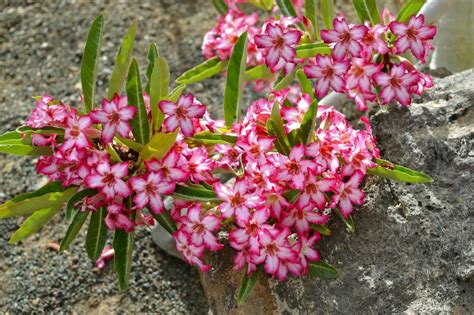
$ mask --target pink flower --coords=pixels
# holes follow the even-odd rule
[[[371,92],[371,79],[374,74],[381,71],[383,64],[379,64],[379,65],[368,62],[366,58],[352,58],[351,67],[345,78],[346,80],[346,85],[348,90],[354,89],[358,87],[362,92]]]
[[[309,205],[317,208],[320,210],[324,210],[326,206],[327,201],[324,192],[330,191],[334,189],[338,181],[334,178],[328,178],[318,179],[315,173],[310,171],[304,183],[304,187],[302,192],[297,201],[297,206],[301,208]]]
[[[304,159],[305,151],[305,147],[301,144],[293,147],[291,150],[288,158],[280,155],[281,159],[278,163],[280,164],[281,168],[277,174],[277,178],[288,181],[293,184],[291,186],[296,189],[302,189],[304,185],[305,174],[311,169],[315,170],[317,166],[312,160]]]
[[[135,224],[130,218],[129,214],[129,209],[125,208],[122,202],[114,201],[108,205],[107,209],[108,213],[104,220],[107,227],[111,230],[119,229],[124,231],[128,233],[132,232],[134,230]]]
[[[66,119],[66,127],[65,131],[64,140],[60,148],[64,153],[74,147],[79,148],[83,148],[92,147],[92,144],[89,139],[86,133],[93,123],[90,117],[86,115],[82,116],[79,119],[75,114],[71,116]]]
[[[383,88],[380,94],[384,103],[387,104],[395,98],[403,105],[406,106],[411,103],[411,98],[409,92],[410,88],[417,83],[419,79],[419,75],[415,72],[406,72],[405,64],[401,63],[403,64],[393,66],[389,73],[385,73],[381,72],[374,74],[373,78],[376,83]]]
[[[284,228],[274,235],[272,235],[269,231],[265,230],[262,231],[259,236],[260,244],[262,249],[260,254],[253,255],[253,261],[258,264],[265,262],[264,268],[266,272],[273,275],[277,275],[281,266],[287,261],[296,261],[298,257],[296,253],[290,247],[287,239],[290,234],[290,230],[288,228]],[[286,275],[283,269],[283,275],[279,276],[286,276]]]
[[[152,172],[142,177],[133,177],[129,179],[130,185],[136,194],[133,199],[137,209],[143,209],[148,203],[152,211],[157,214],[162,213],[164,207],[162,197],[163,194],[171,194],[175,189],[175,183],[167,180],[161,172],[157,173]]]
[[[250,209],[256,207],[260,200],[259,196],[249,192],[249,184],[248,179],[244,178],[245,179],[236,180],[232,188],[227,185],[219,183],[214,184],[214,190],[219,198],[223,201],[218,207],[218,210],[222,212],[225,219],[235,215],[237,222],[244,224],[250,219]]]
[[[318,79],[315,89],[316,94],[318,98],[322,98],[329,92],[330,86],[337,92],[344,92],[345,81],[344,81],[343,77],[347,72],[350,66],[349,61],[334,61],[330,56],[326,55],[325,56],[317,55],[315,64],[308,65],[304,67],[304,73],[310,78],[314,79],[314,78]]]
[[[331,203],[334,206],[338,205],[341,212],[345,218],[349,217],[353,210],[353,204],[359,205],[363,204],[365,195],[359,188],[360,184],[364,177],[364,174],[357,169],[347,182],[341,184],[337,192],[333,197]]]
[[[104,268],[107,261],[112,259],[115,253],[113,248],[109,245],[106,245],[103,249],[101,254],[95,264],[98,269],[101,270]]]
[[[101,123],[103,126],[101,137],[102,142],[106,144],[111,143],[116,132],[123,137],[129,137],[131,131],[131,127],[128,121],[132,119],[136,113],[137,109],[133,106],[127,106],[127,97],[125,96],[120,97],[119,95],[115,94],[113,98],[109,100],[103,99],[102,102],[102,109],[98,109],[94,110],[89,114],[94,123]]]
[[[294,246],[295,251],[299,253],[299,257],[302,265],[305,269],[308,267],[308,261],[314,262],[319,260],[319,256],[318,252],[314,249],[315,243],[321,238],[319,233],[315,232],[310,238],[304,235],[298,235],[298,241]]]
[[[164,177],[170,180],[178,182],[185,182],[188,178],[188,174],[186,170],[186,160],[179,153],[172,149],[163,159],[159,161],[155,159],[147,161],[144,161],[146,167],[149,172],[162,172]]]
[[[187,213],[185,219],[183,220],[183,224],[182,228],[186,233],[190,235],[191,240],[194,245],[199,246],[204,245],[212,251],[214,251],[222,249],[223,245],[218,243],[216,236],[211,232],[217,231],[220,227],[221,223],[219,218],[214,215],[210,214],[206,215],[202,215],[203,210],[201,204],[195,204],[192,206],[187,208]]]
[[[368,30],[364,25],[356,25],[352,26],[348,25],[344,17],[336,17],[333,21],[334,30],[321,30],[321,37],[325,43],[335,43],[332,55],[333,55],[334,59],[339,61],[344,59],[348,51],[353,57],[360,57],[360,54],[363,48],[359,41],[364,37]]]
[[[363,111],[367,110],[367,101],[372,102],[375,100],[376,96],[373,92],[364,92],[359,89],[361,88],[354,88],[356,89],[348,90],[347,94],[349,98],[354,99],[356,105],[359,110]]]
[[[319,225],[327,223],[329,216],[323,215],[320,213],[313,211],[313,206],[309,206],[302,208],[294,207],[290,209],[289,213],[284,214],[284,218],[281,222],[282,227],[295,227],[298,233],[305,233],[309,232],[311,223]]]
[[[287,63],[293,63],[296,55],[295,47],[299,41],[302,35],[300,31],[287,29],[278,24],[270,24],[270,23],[265,26],[264,34],[255,36],[255,42],[258,48],[266,49],[266,64],[272,72],[280,71]]]
[[[89,188],[99,188],[102,193],[106,196],[107,200],[112,200],[118,195],[125,198],[129,196],[132,192],[127,183],[122,179],[128,175],[128,162],[118,163],[112,166],[111,166],[106,159],[97,166],[95,174],[88,175],[84,180],[84,184]]]
[[[376,52],[380,54],[385,54],[389,52],[389,49],[387,45],[385,37],[388,30],[388,27],[384,25],[376,25],[370,28],[370,23],[367,22],[366,26],[368,27],[368,31],[364,37],[362,38],[361,42],[366,49],[367,53],[372,54],[372,52]]]
[[[204,245],[200,246],[197,246],[191,242],[189,235],[181,230],[173,234],[173,238],[174,238],[176,242],[176,246],[177,250],[183,254],[185,259],[189,264],[197,266],[201,270],[199,271],[205,272],[211,269],[211,266],[205,265],[201,259],[202,256],[205,249]]]
[[[210,159],[207,150],[203,147],[198,147],[187,151],[192,154],[188,158],[186,169],[189,175],[189,179],[197,183],[201,181],[210,182],[214,182],[215,180],[212,176],[211,172],[214,168],[214,161]]]
[[[170,101],[164,100],[159,103],[159,106],[162,112],[169,116],[165,119],[164,124],[168,132],[174,131],[176,128],[180,127],[184,136],[191,137],[194,133],[194,128],[193,119],[202,117],[206,110],[205,106],[197,101],[192,94],[182,94],[176,103]]]
[[[239,139],[236,144],[245,151],[245,155],[248,161],[252,160],[256,161],[261,164],[266,162],[265,154],[271,150],[273,146],[274,139],[269,137],[259,137],[255,130],[251,130],[247,135],[239,137]]]
[[[428,40],[433,39],[437,31],[435,26],[424,26],[424,16],[421,14],[410,18],[408,25],[395,21],[391,22],[389,25],[390,30],[398,37],[394,44],[397,54],[404,53],[409,47],[414,55],[423,62],[425,62],[425,57],[427,53],[427,48],[429,48]]]
[[[272,226],[266,223],[270,215],[269,210],[265,208],[261,208],[255,210],[249,220],[245,222],[237,222],[238,228],[234,229],[229,235],[230,245],[234,248],[238,250],[243,250],[248,244],[248,250],[253,253],[259,253],[260,249],[259,236],[263,230],[273,230]]]

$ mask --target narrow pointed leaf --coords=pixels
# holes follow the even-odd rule
[[[237,137],[233,135],[229,135],[223,134],[213,133],[209,131],[204,131],[202,132],[197,133],[191,138],[187,139],[187,141],[197,145],[206,145],[225,144],[229,144],[234,145],[237,141]]]
[[[295,203],[299,196],[300,196],[301,192],[300,190],[296,189],[292,190],[288,190],[286,191],[282,194],[285,199],[291,204]]]
[[[283,121],[280,115],[280,108],[278,102],[274,102],[274,104],[272,108],[271,117],[270,116],[271,121],[270,123],[272,134],[273,132],[276,137],[280,147],[282,148],[284,152],[283,154],[288,155],[290,151],[290,144],[285,130]]]
[[[121,137],[116,135],[115,140],[118,142],[139,153],[143,148],[144,147],[140,144],[130,139]]]
[[[423,6],[425,4],[426,0],[408,0],[401,9],[398,14],[395,20],[401,22],[406,22],[414,15],[416,15]]]
[[[352,216],[347,217],[349,218],[344,217],[344,216],[338,208],[334,209],[341,220],[342,221],[343,221],[346,226],[347,231],[350,233],[355,233],[356,229],[354,220],[353,220]]]
[[[226,14],[228,11],[228,7],[224,1],[225,0],[212,0],[212,2],[215,8],[220,15],[226,15]]]
[[[175,144],[178,133],[178,130],[170,133],[158,133],[154,134],[150,142],[145,145],[143,149],[140,153],[140,158],[143,160],[148,160],[152,158],[155,158],[159,160],[163,158],[169,151],[173,146]]]
[[[51,207],[46,208],[36,211],[26,219],[20,227],[12,236],[9,241],[9,244],[15,244],[21,241],[31,235],[37,231],[56,214],[62,209],[62,205],[56,205]]]
[[[56,192],[60,192],[64,191],[70,188],[66,188],[62,186],[62,182],[60,181],[55,181],[50,183],[49,183],[34,191],[21,194],[18,195],[9,201],[1,205],[0,204],[0,209],[5,206],[21,201],[35,197],[38,197],[43,195],[47,193]]]
[[[107,236],[107,228],[104,221],[107,213],[106,208],[102,207],[93,212],[92,212],[87,233],[86,237],[86,241],[85,245],[87,254],[92,261],[96,261],[102,252],[106,242]]]
[[[259,268],[251,274],[250,277],[245,273],[242,279],[240,287],[237,298],[237,304],[239,305],[243,303],[250,294],[256,283],[259,275],[260,273],[260,268]]]
[[[318,261],[309,263],[309,271],[310,275],[319,277],[325,279],[334,279],[338,277],[338,273],[335,267],[321,260]]]
[[[323,17],[323,23],[325,28],[328,29],[332,29],[333,25],[332,24],[335,15],[334,8],[334,0],[320,0],[322,19]]]
[[[238,121],[240,114],[240,108],[244,86],[243,87],[247,60],[247,32],[242,33],[234,46],[233,50],[227,69],[227,76],[224,97],[224,116],[226,125],[230,127],[234,121]]]
[[[378,11],[376,0],[352,0],[353,4],[354,7],[358,15],[360,22],[363,23],[366,21],[370,21],[371,25],[381,24],[381,19],[379,9]]]
[[[73,187],[64,191],[54,192],[49,192],[36,196],[35,192],[21,195],[14,199],[0,205],[0,219],[3,219],[16,216],[20,216],[44,209],[57,207],[62,208],[63,206],[75,192],[77,188]]]
[[[177,231],[177,227],[174,221],[168,212],[165,212],[161,214],[156,214],[152,212],[151,213],[152,215],[155,220],[166,230],[171,234],[172,234]]]
[[[35,146],[18,143],[10,143],[7,141],[3,141],[5,142],[0,142],[0,152],[5,153],[17,155],[41,156],[47,156],[53,154],[51,147],[45,147]]]
[[[281,90],[286,88],[292,83],[295,78],[296,69],[285,75],[284,76],[284,71],[282,70],[280,78],[276,81],[273,87],[273,90],[277,90],[275,91]]]
[[[321,225],[311,224],[311,228],[315,231],[319,232],[321,235],[330,236],[331,234],[331,230],[325,225]]]
[[[287,156],[289,155],[290,151],[289,143],[286,143],[283,139],[285,138],[282,136],[278,136],[278,129],[275,123],[272,119],[268,119],[266,125],[268,132],[269,136],[274,137],[276,138],[273,144],[276,150],[280,153]]]
[[[173,102],[177,102],[179,98],[184,90],[186,86],[183,84],[181,85],[179,85],[171,91],[168,97],[168,101],[169,100]]]
[[[134,232],[128,233],[118,229],[115,232],[113,242],[113,248],[115,253],[114,258],[114,269],[118,276],[119,286],[122,291],[127,290],[129,285],[129,281],[131,269],[133,248],[134,238]]]
[[[268,67],[264,64],[262,64],[249,69],[245,72],[245,80],[249,81],[254,80],[264,79],[268,79],[272,77],[272,73]]]
[[[78,192],[71,196],[67,202],[66,207],[66,212],[65,216],[67,221],[70,221],[74,216],[77,211],[75,204],[87,196],[93,196],[97,194],[97,190],[93,189],[85,189]]]
[[[313,38],[320,40],[318,20],[318,5],[317,0],[305,0],[304,6],[305,8],[305,15],[311,23],[314,31]]]
[[[122,89],[126,79],[132,55],[132,52],[134,44],[137,27],[137,23],[135,21],[129,29],[124,37],[119,51],[115,59],[115,62],[110,81],[109,82],[109,87],[108,91],[107,98],[110,99],[116,94],[121,95]]]
[[[72,221],[69,225],[64,238],[61,243],[59,251],[62,252],[68,249],[73,240],[74,240],[80,231],[89,214],[89,211],[77,211],[74,216]]]
[[[145,89],[146,93],[150,95],[150,81],[154,66],[155,61],[158,56],[159,58],[159,52],[156,44],[154,43],[153,43],[149,45],[148,54],[147,56],[148,62],[146,73],[147,83]]]
[[[86,43],[81,62],[81,82],[84,98],[84,104],[86,112],[88,112],[94,108],[94,99],[95,95],[97,71],[99,60],[101,43],[103,34],[104,23],[104,19],[102,15],[99,15],[91,24],[87,37]]]
[[[22,126],[16,129],[17,134],[18,133],[27,134],[53,134],[60,135],[64,134],[64,129],[55,127],[50,127],[50,126],[39,129],[32,128],[28,126]]]
[[[190,84],[202,81],[215,75],[221,72],[225,69],[227,65],[227,61],[222,61],[216,56],[211,58],[185,72],[180,76],[176,79],[176,83],[181,84]]]
[[[317,119],[318,103],[316,98],[311,104],[308,110],[303,117],[301,125],[297,133],[297,139],[298,143],[302,143],[308,145],[312,140],[314,134],[315,124]]]
[[[304,93],[308,94],[311,98],[312,102],[315,98],[312,82],[311,84],[311,82],[307,77],[302,69],[298,69],[296,73],[297,78],[299,82],[300,87],[303,93]]]
[[[331,54],[331,50],[327,44],[325,43],[313,43],[309,44],[302,44],[297,46],[296,49],[296,54],[297,58],[307,58],[314,57],[317,55],[329,55]]]
[[[164,119],[164,115],[159,108],[158,103],[168,97],[168,91],[170,79],[170,73],[169,69],[168,64],[164,58],[158,57],[155,61],[154,66],[150,80],[150,106],[152,114],[152,121],[153,131],[159,130]]]
[[[131,120],[132,132],[137,142],[142,144],[146,144],[149,139],[149,129],[148,116],[143,96],[143,92],[141,84],[139,68],[136,60],[133,58],[129,69],[126,87],[127,93],[128,103],[133,106],[137,107],[137,112],[133,119]]]
[[[434,181],[431,177],[421,172],[410,169],[406,167],[401,166],[382,159],[375,159],[374,162],[378,165],[375,167],[367,170],[368,173],[374,175],[384,178],[395,180],[403,182],[414,183],[428,183]]]
[[[284,16],[291,17],[296,17],[298,16],[294,7],[291,1],[292,0],[276,0],[276,3],[281,12]]]
[[[213,190],[194,188],[180,185],[176,185],[176,188],[172,195],[174,197],[178,199],[186,200],[201,201],[219,201],[214,191]]]

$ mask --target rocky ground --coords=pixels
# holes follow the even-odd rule
[[[380,181],[368,186],[368,204],[356,215],[357,233],[352,235],[342,233],[343,228],[336,224],[335,229],[342,231],[320,249],[326,259],[337,265],[342,275],[338,281],[330,282],[293,280],[275,287],[274,293],[283,309],[301,311],[314,310],[330,312],[383,313],[409,311],[423,313],[473,312],[472,257],[472,198],[468,192],[472,187],[472,116],[473,88],[468,81],[474,79],[472,71],[438,83],[439,87],[418,102],[427,104],[413,107],[413,117],[402,111],[376,117],[377,131],[385,155],[393,160],[432,174],[436,181],[432,186],[413,186]],[[81,53],[88,25],[97,14],[106,12],[106,25],[100,65],[98,95],[103,96],[121,38],[136,17],[139,23],[135,53],[144,70],[147,45],[153,41],[157,43],[161,54],[168,60],[173,78],[202,60],[199,49],[203,34],[213,26],[215,14],[209,0],[118,1],[108,5],[101,1],[76,1],[34,2],[4,0],[0,6],[0,133],[21,125],[34,106],[31,96],[46,93],[73,105],[79,104],[79,72]],[[7,240],[23,219],[0,220],[0,313],[20,314],[41,313],[99,313],[144,312],[204,314],[209,309],[196,270],[179,260],[165,254],[154,245],[147,230],[138,232],[130,290],[126,293],[118,292],[115,274],[110,263],[103,272],[96,270],[86,256],[82,243],[84,234],[61,256],[54,249],[54,245],[60,242],[66,229],[65,220],[59,216],[39,233],[17,246],[7,245]],[[32,159],[0,154],[0,202],[41,185],[45,181],[35,175]],[[215,116],[221,113],[222,78],[215,78],[193,85],[192,90]]]

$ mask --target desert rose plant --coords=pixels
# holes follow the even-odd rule
[[[146,85],[142,85],[139,67],[132,54],[137,25],[133,24],[123,39],[109,83],[107,97],[97,104],[95,97],[96,78],[104,21],[101,15],[94,20],[88,34],[81,67],[83,109],[73,108],[47,95],[36,97],[36,106],[25,125],[0,136],[0,151],[13,154],[39,156],[36,168],[38,173],[48,177],[50,182],[36,191],[22,194],[0,206],[0,218],[29,215],[10,239],[10,243],[18,243],[38,230],[55,215],[63,210],[70,225],[60,245],[61,252],[69,247],[89,217],[86,241],[87,255],[100,266],[115,253],[114,264],[122,290],[128,287],[135,231],[144,226],[161,225],[172,235],[185,260],[205,272],[214,267],[206,264],[205,251],[220,251],[226,245],[235,251],[235,270],[245,269],[238,303],[248,295],[258,274],[263,272],[282,281],[289,276],[315,275],[328,278],[337,277],[336,268],[320,259],[315,243],[331,233],[327,223],[336,218],[341,219],[352,233],[355,229],[352,214],[355,206],[364,204],[365,193],[360,188],[365,176],[372,175],[412,183],[427,183],[432,179],[428,176],[382,159],[368,119],[361,118],[363,129],[356,129],[332,106],[318,106],[318,101],[332,91],[343,93],[354,99],[360,111],[373,104],[384,109],[389,103],[409,106],[413,94],[419,94],[433,85],[431,77],[418,71],[410,61],[410,53],[419,61],[424,62],[436,31],[434,26],[425,25],[423,15],[416,15],[423,1],[407,1],[396,18],[386,11],[381,15],[374,0],[353,0],[361,24],[350,24],[343,15],[334,16],[332,1],[301,1],[279,0],[225,1],[214,0],[220,14],[217,26],[205,35],[202,50],[206,61],[178,77],[176,87],[171,91],[168,65],[154,43],[149,46]],[[224,120],[215,120],[189,90],[191,84],[225,72],[226,84],[223,100]],[[266,96],[254,101],[242,115],[242,94],[248,92],[248,84]],[[241,11],[239,1],[254,4],[256,13],[248,14]],[[105,244],[113,233],[112,247]]]

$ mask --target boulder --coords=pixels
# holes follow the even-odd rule
[[[474,291],[473,278],[474,270],[473,195],[474,152],[472,147],[474,128],[474,69],[436,80],[436,87],[414,101],[410,108],[391,107],[387,113],[380,112],[371,118],[383,157],[395,163],[425,172],[433,177],[434,183],[415,185],[390,181],[369,176],[365,182],[366,204],[358,208],[354,214],[356,233],[348,233],[341,222],[333,220],[330,225],[333,235],[319,242],[318,248],[323,259],[336,266],[340,274],[337,280],[326,280],[312,277],[292,278],[282,283],[261,275],[250,297],[238,307],[235,300],[243,273],[232,272],[231,250],[225,250],[209,255],[209,262],[216,268],[200,277],[208,299],[211,314],[256,314],[373,313],[452,313],[461,314],[474,313]]]

